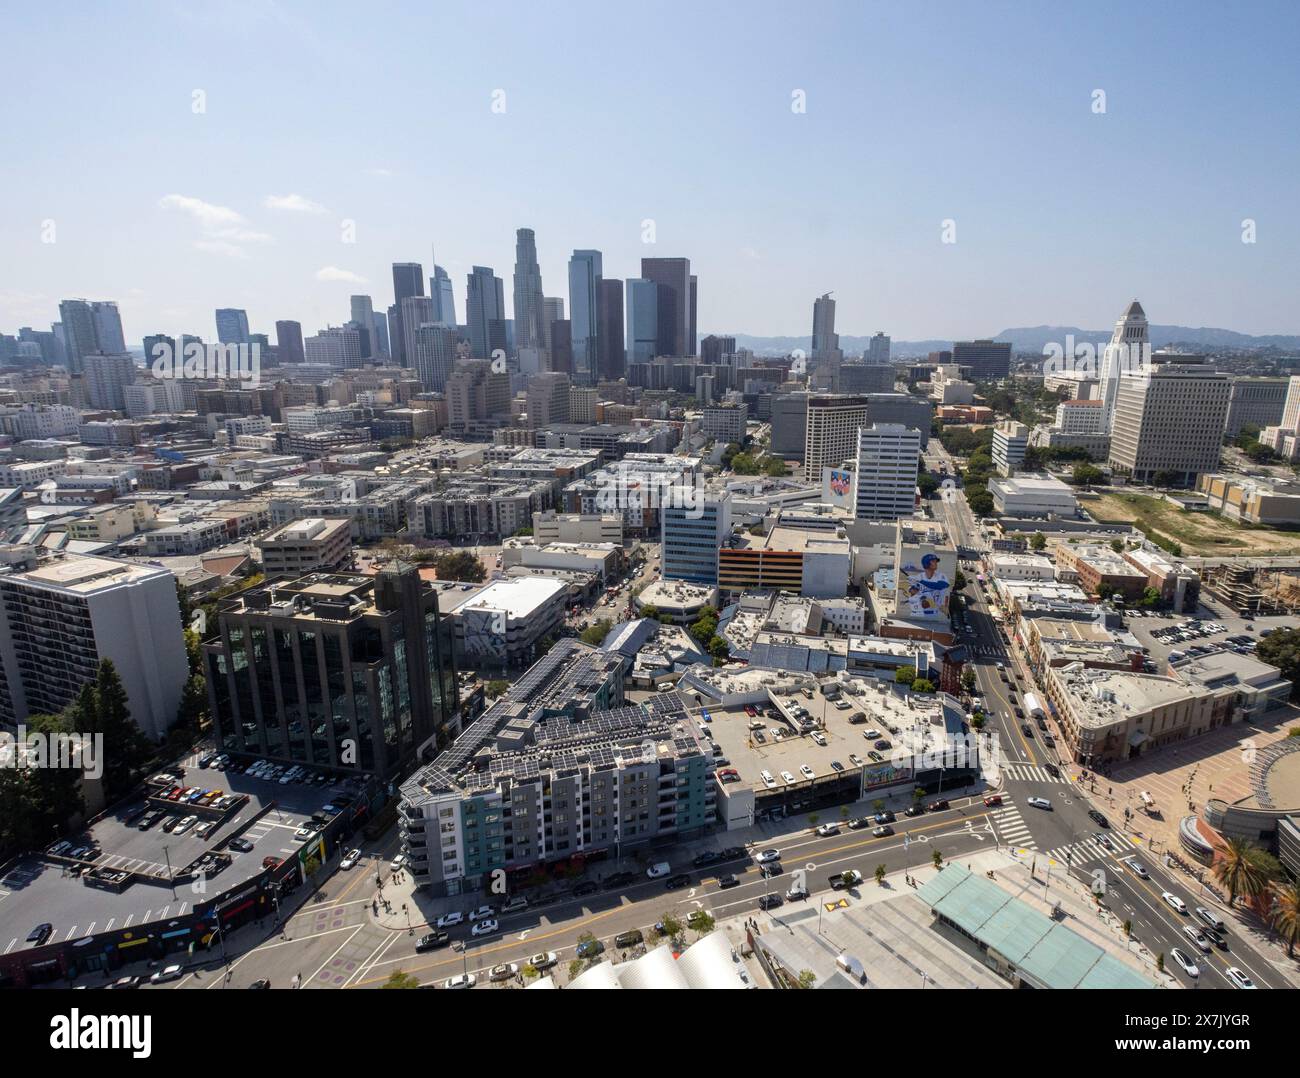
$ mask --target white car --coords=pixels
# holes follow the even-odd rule
[[[346,855],[340,863],[340,869],[347,870],[353,868],[360,861],[362,854],[359,849],[352,849]]]
[[[406,866],[408,859],[407,854],[399,854],[391,861],[390,866],[391,871],[396,872],[401,870]]]
[[[1174,962],[1189,976],[1193,978],[1198,978],[1200,970],[1193,960],[1180,949],[1176,947],[1171,950],[1171,956]]]
[[[529,957],[525,964],[539,971],[543,971],[556,965],[558,961],[558,956],[556,952],[547,951],[539,953]]]
[[[780,849],[770,848],[758,852],[755,856],[756,863],[763,864],[779,861],[781,856]]]
[[[809,765],[802,765],[800,768],[800,772],[806,780],[815,778],[815,772]]]
[[[1251,979],[1244,971],[1237,967],[1229,967],[1226,971],[1226,975],[1235,987],[1241,989],[1256,989],[1257,987]]]
[[[839,834],[839,826],[833,823],[825,823],[816,828],[816,834],[822,837],[827,837]]]
[[[764,770],[759,774],[766,787],[771,788],[776,786],[776,780],[769,771]]]
[[[477,982],[475,975],[466,973],[452,977],[446,980],[443,985],[444,989],[472,989]]]
[[[492,918],[496,915],[496,909],[490,905],[484,905],[468,913],[468,919],[472,921],[480,921]]]
[[[1165,890],[1161,895],[1162,899],[1172,908],[1180,914],[1186,915],[1188,911],[1186,904],[1183,900],[1176,895]]]
[[[1150,873],[1140,861],[1135,857],[1130,857],[1123,860],[1123,864],[1138,877],[1142,879],[1150,879]]]
[[[497,920],[491,918],[480,921],[471,927],[471,934],[474,938],[493,934],[499,931],[499,924]]]
[[[453,911],[443,915],[436,920],[435,924],[438,929],[445,929],[457,926],[463,923],[465,919],[465,914],[461,911]]]
[[[813,741],[820,746],[825,747],[828,743],[824,735],[819,731],[815,731],[810,736]]]
[[[154,984],[161,984],[178,979],[183,976],[184,971],[182,966],[178,964],[172,964],[152,974],[149,981]]]
[[[1197,906],[1195,909],[1196,916],[1209,927],[1220,933],[1226,932],[1227,926],[1220,917],[1208,909],[1202,906]]]
[[[782,780],[788,784],[793,784],[795,781],[794,775],[786,769],[780,772]]]
[[[182,835],[195,825],[198,821],[198,817],[193,815],[185,818],[173,829],[173,835]]]
[[[1029,806],[1041,809],[1052,810],[1052,804],[1050,800],[1042,797],[1027,797],[1026,802]]]
[[[519,969],[518,963],[503,963],[492,967],[489,973],[489,980],[493,982],[500,982],[510,980],[517,976]]]
[[[1211,949],[1211,944],[1207,937],[1196,927],[1192,925],[1188,925],[1183,928],[1183,934],[1200,950],[1204,953],[1210,953]]]

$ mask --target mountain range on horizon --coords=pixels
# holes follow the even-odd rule
[[[1150,329],[1151,345],[1156,349],[1177,345],[1209,349],[1256,349],[1273,348],[1286,351],[1300,351],[1300,335],[1252,335],[1221,328],[1151,324]],[[1071,335],[1076,343],[1106,344],[1111,339],[1112,329],[1095,330],[1069,326],[1041,326],[1005,329],[990,339],[1010,342],[1014,352],[1041,354],[1045,345],[1053,342],[1064,347],[1066,337]],[[736,339],[737,347],[749,349],[758,355],[785,355],[795,349],[811,350],[811,336],[759,336],[737,333],[727,333]],[[891,358],[923,357],[934,351],[950,350],[953,342],[950,338],[911,341],[892,340]],[[871,337],[841,334],[840,346],[847,357],[862,353],[868,346]]]

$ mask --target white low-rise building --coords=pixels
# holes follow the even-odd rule
[[[1078,515],[1078,502],[1071,488],[1063,482],[1042,472],[1003,478],[993,478],[988,481],[988,489],[994,500],[995,511],[1001,515],[1015,517],[1051,517],[1072,518]]]

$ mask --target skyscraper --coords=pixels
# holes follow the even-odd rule
[[[60,302],[59,307],[70,373],[78,375],[82,372],[84,356],[99,350],[91,303],[83,299],[71,299]]]
[[[400,303],[401,315],[401,329],[405,350],[405,358],[400,365],[407,368],[415,366],[415,332],[424,324],[434,322],[432,298],[422,295],[405,296]]]
[[[574,355],[572,343],[572,325],[568,319],[557,319],[549,324],[550,354],[550,371],[572,374],[574,367]]]
[[[891,520],[911,516],[915,509],[921,447],[919,431],[897,424],[874,424],[859,429],[856,471],[856,491],[854,517],[859,520]]]
[[[374,319],[373,305],[371,297],[367,295],[352,295],[350,299],[350,305],[351,321],[354,322],[372,332]]]
[[[688,490],[681,496],[668,499],[661,512],[661,529],[663,565],[662,575],[665,580],[673,579],[708,585],[717,585],[719,550],[732,530],[731,497],[729,492],[707,492],[702,489]]]
[[[600,287],[599,344],[598,350],[600,379],[613,381],[622,377],[625,372],[624,323],[623,312],[623,282],[616,279],[602,278]]]
[[[690,262],[688,258],[642,258],[641,263],[641,278],[655,282],[656,287],[657,320],[656,355],[685,356],[693,354],[695,345],[689,339],[691,332],[691,285]]]
[[[430,281],[430,294],[434,301],[434,320],[452,328],[457,327],[453,286],[449,276],[442,266],[434,265],[434,274]]]
[[[124,387],[134,383],[136,367],[132,356],[124,351],[117,353],[91,353],[83,358],[86,399],[91,408],[125,411]]]
[[[804,474],[820,483],[823,467],[840,468],[845,462],[856,457],[858,450],[858,429],[868,425],[868,401],[864,396],[852,395],[814,394],[808,398],[805,434]]]
[[[277,360],[280,365],[304,363],[305,358],[301,323],[291,320],[280,320],[275,323],[277,346]]]
[[[124,353],[126,349],[122,325],[117,304],[111,301],[97,301],[91,303],[91,310],[94,323],[98,351],[105,353]]]
[[[249,325],[246,311],[242,309],[224,308],[216,310],[215,317],[218,341],[223,344],[247,344],[249,340]]]
[[[385,314],[376,311],[373,315],[375,355],[386,358],[391,357],[388,328],[388,320]]]
[[[886,364],[890,362],[891,338],[879,330],[869,341],[869,346],[863,357],[866,362],[873,364]]]
[[[954,343],[952,353],[952,363],[971,368],[971,379],[976,381],[993,380],[1005,378],[1009,375],[1011,346],[1010,342],[997,342],[986,339]]]
[[[392,357],[399,366],[410,367],[403,335],[404,328],[401,310],[402,301],[408,297],[424,295],[423,272],[421,263],[394,263],[392,269],[394,296],[394,304],[389,309],[389,322],[390,346]]]
[[[455,365],[457,338],[457,329],[442,324],[427,322],[416,327],[413,332],[413,370],[426,391],[445,392],[447,380]],[[409,297],[405,302],[407,306],[422,302],[432,303],[431,299],[425,300],[421,297]]]
[[[544,296],[536,252],[535,236],[532,229],[521,228],[516,231],[516,258],[514,276],[514,299],[515,347],[516,351],[526,348],[545,349],[544,310]]]
[[[688,354],[693,356],[697,354],[697,305],[698,279],[696,275],[690,275],[690,282],[688,349]]]
[[[1148,321],[1140,304],[1135,298],[1115,324],[1111,340],[1104,350],[1099,372],[1099,395],[1103,409],[1103,429],[1107,434],[1112,431],[1119,384],[1125,372],[1137,373],[1150,362],[1150,342]]]
[[[493,350],[506,348],[504,298],[502,279],[496,277],[490,267],[474,266],[467,278],[467,321],[472,357],[491,360]]]
[[[816,366],[821,360],[833,358],[839,347],[838,336],[835,331],[835,311],[836,303],[831,297],[832,293],[827,292],[814,301],[813,324],[811,342],[811,366]]]
[[[602,273],[602,253],[595,250],[575,250],[569,262],[569,281],[571,340],[576,381],[580,383],[595,383],[600,372],[599,349],[599,322]]]
[[[658,287],[654,281],[644,278],[631,278],[625,282],[626,300],[625,318],[626,324],[626,357],[628,363],[649,363],[658,353]]]

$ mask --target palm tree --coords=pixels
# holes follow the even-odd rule
[[[1287,943],[1288,957],[1293,957],[1296,943],[1300,941],[1300,884],[1288,881],[1273,883],[1270,889],[1274,904],[1271,915],[1272,926]]]
[[[1225,845],[1218,850],[1212,869],[1215,878],[1229,890],[1229,908],[1233,907],[1239,893],[1253,898],[1263,891],[1268,882],[1267,871],[1259,862],[1259,849],[1244,839],[1227,839]]]

